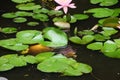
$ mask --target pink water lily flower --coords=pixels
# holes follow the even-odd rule
[[[57,6],[55,9],[55,10],[59,10],[59,9],[63,8],[64,13],[67,14],[68,10],[68,8],[76,8],[75,4],[70,2],[72,2],[72,0],[53,0],[61,6]]]

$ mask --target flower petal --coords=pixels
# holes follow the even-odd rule
[[[62,6],[58,6],[54,9],[57,10],[58,10],[64,7]]]
[[[69,4],[68,7],[72,8],[76,8],[75,4],[73,3],[71,4]]]
[[[63,10],[66,15],[68,11],[68,7],[63,7]]]
[[[72,0],[54,0],[55,2],[61,5],[69,4]]]

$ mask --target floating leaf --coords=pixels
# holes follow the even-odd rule
[[[78,31],[78,35],[81,35],[79,36],[84,35],[93,35],[95,33],[91,30],[84,30],[82,31]]]
[[[28,45],[24,45],[21,43],[16,41],[16,39],[12,38],[10,39],[0,40],[0,46],[11,50],[19,51],[24,50],[28,48]]]
[[[32,64],[34,64],[38,62],[35,57],[31,55],[28,55],[23,58],[25,62]]]
[[[92,35],[86,35],[82,37],[81,44],[86,44],[92,42],[94,40],[94,36]]]
[[[16,67],[26,66],[28,64],[22,59],[24,58],[18,57],[11,57],[9,60],[9,64],[11,64]]]
[[[10,0],[13,2],[17,3],[21,3],[32,2],[34,0]]]
[[[46,46],[53,47],[59,47],[66,46],[68,42],[67,36],[66,33],[59,29],[52,27],[47,27],[49,28],[45,28],[43,31],[43,35],[45,39],[49,39],[47,41],[43,41],[41,44]]]
[[[93,4],[97,4],[100,3],[100,6],[110,6],[114,5],[118,3],[118,0],[91,0],[89,1]]]
[[[40,24],[37,22],[28,22],[27,25],[30,26],[36,26]]]
[[[100,33],[103,34],[105,36],[110,36],[117,33],[118,31],[116,29],[108,27],[103,27],[103,30],[105,30]]]
[[[105,36],[101,34],[95,34],[94,36],[96,41],[104,41],[108,39],[110,39],[110,37],[109,36]]]
[[[70,58],[66,58],[66,57],[60,54],[57,55],[52,57],[45,60],[37,65],[37,69],[44,72],[57,72],[65,74],[63,75],[72,76],[79,76],[83,74],[84,73],[90,73],[92,70],[92,68],[88,65],[82,63],[78,63],[74,60]],[[47,64],[49,65],[46,65]]]
[[[48,21],[49,20],[47,15],[43,14],[33,14],[32,18],[33,16],[33,19],[37,19],[41,21]]]
[[[38,62],[41,62],[51,57],[56,53],[52,52],[42,52],[44,53],[40,53],[37,55],[35,57]]]
[[[65,21],[69,21],[70,23],[74,23],[78,20],[73,16],[70,16],[70,22],[68,18],[68,20],[67,19],[67,16],[63,16],[63,19],[67,20]]]
[[[66,19],[59,17],[55,17],[54,19],[53,17],[53,22],[66,22]]]
[[[18,18],[14,18],[13,21],[16,23],[23,23],[27,21],[27,19],[22,17],[16,17]]]
[[[116,28],[118,28],[116,27],[120,25],[119,22],[118,24],[119,18],[111,17],[113,18],[108,18],[104,19],[104,20],[102,24],[104,27],[111,27]]]
[[[118,47],[119,49],[120,47],[120,39],[114,39],[114,41]]]
[[[15,7],[18,8],[20,10],[32,10],[41,8],[41,6],[39,5],[34,4],[36,3],[28,3],[24,4],[20,4]]]
[[[73,17],[74,17],[78,20],[84,20],[89,18],[89,16],[84,14],[74,14]]]
[[[17,31],[17,29],[13,27],[4,27],[6,28],[2,28],[0,32],[7,34],[16,33]]]
[[[108,57],[115,58],[116,58],[120,59],[120,49],[115,50],[117,51],[111,52],[104,52],[103,54]]]
[[[50,16],[55,16],[53,15],[58,16],[59,16],[63,14],[63,12],[62,11],[52,10],[47,14]]]
[[[103,48],[103,43],[101,42],[95,42],[93,43],[92,43],[88,45],[87,46],[88,49],[95,50],[101,50],[102,46]]]
[[[44,8],[40,9],[34,9],[33,12],[36,13],[48,13],[50,11],[48,9]]]
[[[15,12],[16,17],[17,16],[22,16],[20,17],[27,16],[32,16],[34,14],[31,12],[19,11]]]
[[[18,17],[14,14],[16,13],[6,13],[2,14],[2,17],[7,18],[13,18]]]
[[[1,65],[0,66],[0,71],[7,71],[13,69],[15,67],[11,64],[3,64]]]
[[[107,40],[104,44],[101,50],[103,53],[107,53],[116,51],[117,47],[117,44],[114,42],[110,40]]]
[[[36,30],[24,30],[26,31],[21,31],[16,34],[16,40],[21,43],[26,44],[32,44],[39,43],[44,40],[41,32]]]
[[[81,38],[77,36],[72,36],[74,37],[70,37],[69,40],[74,43],[79,44],[81,44]]]
[[[119,16],[120,12],[120,8],[116,8],[115,10],[114,8],[114,12],[112,16],[114,17]]]
[[[93,13],[93,16],[97,18],[101,18],[108,17],[113,15],[114,11],[113,9],[105,8],[92,8],[94,9],[90,9],[84,12],[87,13]]]

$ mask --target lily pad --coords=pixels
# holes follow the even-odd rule
[[[23,23],[27,21],[27,19],[22,17],[16,17],[18,18],[14,18],[13,21],[16,23]]]
[[[118,0],[91,0],[89,1],[93,4],[97,4],[100,3],[100,6],[110,6],[114,5],[118,3]]]
[[[36,3],[28,3],[24,4],[20,4],[15,7],[18,8],[20,10],[28,10],[26,11],[37,9],[41,8],[41,6],[39,5],[34,4]]]
[[[87,44],[93,41],[94,40],[94,36],[92,35],[86,35],[82,37],[81,44]]]
[[[113,15],[114,11],[113,9],[105,8],[95,8],[87,10],[83,13],[93,13],[93,16],[97,18],[101,18],[108,17]]]
[[[32,2],[34,0],[10,0],[13,2],[17,3],[21,3]]]
[[[2,14],[2,17],[7,18],[13,18],[18,17],[14,14],[16,13],[11,12],[13,13],[6,13]]]
[[[52,72],[59,73],[57,72],[62,73],[65,75],[70,76],[79,76],[83,74],[84,73],[90,73],[92,70],[92,68],[88,65],[82,63],[78,63],[74,60],[70,58],[66,58],[66,57],[60,54],[56,55],[52,57],[45,60],[37,65],[37,69],[44,72]],[[49,65],[46,65],[47,64]]]
[[[43,31],[43,37],[48,40],[42,42],[41,44],[46,46],[53,47],[59,47],[66,46],[68,42],[68,39],[66,33],[59,29],[52,27],[48,27],[47,29],[46,27]]]
[[[3,64],[1,65],[0,66],[0,71],[7,71],[13,69],[15,67],[11,64]]]
[[[73,16],[78,20],[84,20],[89,18],[89,16],[84,14],[74,14]]]
[[[113,52],[117,50],[117,44],[114,42],[110,40],[107,40],[104,44],[101,50],[103,53],[108,53]]]
[[[81,38],[77,36],[72,36],[74,37],[70,37],[69,40],[74,43],[79,44],[81,44]]]
[[[47,15],[45,14],[33,14],[32,18],[35,19],[42,21],[48,21],[49,20]]]
[[[6,28],[2,28],[0,31],[1,32],[7,34],[16,33],[17,32],[17,28],[11,27],[5,27]]]
[[[37,22],[28,22],[27,25],[30,26],[36,26],[40,24]]]
[[[33,44],[42,42],[44,40],[41,32],[36,30],[24,30],[26,31],[21,31],[16,34],[16,40],[21,43],[26,44]]]
[[[22,16],[20,17],[27,16],[32,16],[34,14],[31,12],[19,11],[15,12],[16,17],[17,16]]]
[[[42,52],[44,53],[40,53],[37,55],[35,57],[38,62],[41,62],[51,57],[56,53],[52,52]]]
[[[103,43],[101,42],[96,42],[92,43],[88,45],[87,46],[88,49],[95,50],[101,50],[103,46]]]
[[[0,40],[0,46],[11,50],[19,51],[24,50],[28,48],[28,45],[25,45],[19,42],[17,42],[17,40],[13,38],[10,39]]]

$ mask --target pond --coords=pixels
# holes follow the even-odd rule
[[[93,69],[92,73],[82,75],[82,76],[73,77],[67,76],[63,76],[58,73],[45,73],[37,70],[35,65],[30,64],[24,67],[21,67],[15,68],[11,70],[3,72],[0,72],[0,77],[5,77],[9,80],[119,80],[120,78],[120,60],[118,59],[116,59],[110,58],[104,55],[99,51],[94,51],[87,49],[85,45],[81,45],[75,44],[71,42],[69,42],[69,44],[76,52],[77,56],[76,60],[79,62],[85,63],[91,66]],[[12,27],[16,26],[19,31],[24,30],[40,30],[44,29],[44,28],[46,24],[50,26],[54,24],[52,22],[48,23],[39,22],[40,25],[34,27],[28,26],[25,24],[18,24],[13,22],[12,19],[8,19],[1,17],[0,18],[0,27],[4,27],[8,26]],[[94,18],[90,15],[90,18],[86,20],[78,21],[76,23],[72,23],[71,26],[72,26],[68,35],[73,35],[73,31],[76,26],[78,29],[79,30],[91,29],[96,23],[97,25],[98,19]],[[73,1],[77,7],[76,9],[71,9],[68,11],[72,14],[77,13],[83,13],[85,9],[86,10],[93,8],[96,8],[100,6],[98,5],[91,5],[89,1],[90,0],[73,0]],[[0,15],[4,14],[3,13],[15,11],[17,10],[15,7],[16,4],[12,2],[9,0],[1,0],[0,3]],[[0,55],[16,53],[18,52],[10,50],[0,47]],[[7,39],[12,37],[13,39],[15,36],[15,34],[8,34],[0,33],[0,39]],[[120,6],[118,5],[114,6],[108,8],[116,8]],[[38,2],[40,1],[35,0]],[[30,20],[32,20],[31,18]]]

